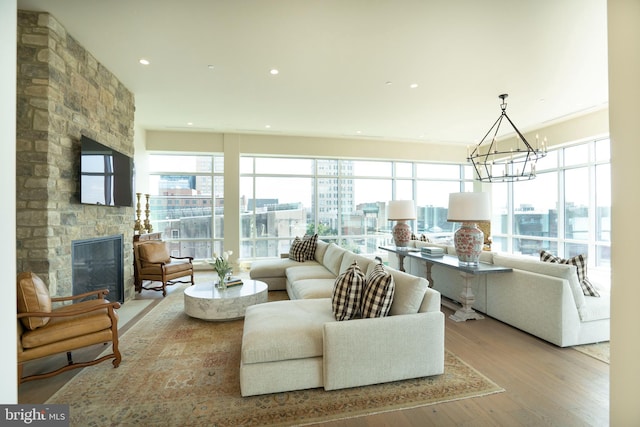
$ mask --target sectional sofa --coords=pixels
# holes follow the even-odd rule
[[[442,374],[444,370],[444,316],[440,308],[440,293],[428,287],[427,279],[389,268],[395,284],[395,291],[388,316],[338,321],[334,317],[331,298],[336,278],[355,262],[367,275],[376,266],[376,261],[350,252],[332,243],[318,241],[313,258],[300,263],[288,258],[255,261],[250,271],[250,278],[267,282],[270,290],[287,290],[290,300],[265,303],[249,307],[245,314],[240,371],[241,394],[245,396],[319,387],[331,390]]]
[[[579,283],[575,265],[543,262],[534,257],[492,252],[484,252],[481,256],[481,261],[512,268],[512,272],[477,276],[472,290],[475,296],[474,309],[501,321],[561,347],[608,341],[610,326],[610,294],[607,286],[598,284],[598,279],[590,278],[598,290],[600,297],[585,296]],[[433,286],[446,298],[457,301],[463,287],[463,279],[456,270],[434,265],[431,272]],[[405,271],[416,276],[426,277],[426,262],[412,257],[405,257],[404,262]],[[423,246],[437,246],[443,248],[449,255],[455,255],[454,246],[440,245],[413,240],[409,246],[419,249]],[[398,263],[398,256],[389,253],[389,264],[395,267]]]

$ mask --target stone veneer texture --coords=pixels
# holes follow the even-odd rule
[[[133,156],[134,96],[118,79],[74,39],[52,15],[40,12],[18,11],[17,141],[16,151],[17,243],[17,270],[36,272],[48,285],[52,295],[72,295],[72,272],[71,251],[72,241],[123,234],[125,301],[134,298],[132,244],[134,216],[134,207],[108,207],[79,204],[80,139],[83,134],[128,155]]]

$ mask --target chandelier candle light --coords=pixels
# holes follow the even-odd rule
[[[405,221],[416,219],[414,200],[394,200],[389,202],[388,211],[388,219],[397,221],[397,222],[392,231],[392,233],[396,247],[407,247],[411,238],[411,228]]]
[[[507,115],[506,110],[507,104],[505,100],[509,94],[502,94],[498,96],[502,100],[501,107],[502,113],[477,146],[472,149],[468,147],[467,158],[473,165],[477,180],[491,182],[509,182],[534,179],[536,175],[536,166],[537,160],[546,156],[547,152],[547,143],[546,138],[541,141],[536,134],[535,147],[530,144]],[[505,141],[498,145],[498,132],[504,118],[508,121],[516,135],[515,140],[515,147]]]
[[[491,214],[489,194],[484,192],[469,192],[465,193],[451,193],[449,197],[449,201],[447,221],[462,223],[462,226],[454,233],[454,244],[458,259],[461,264],[470,265],[477,265],[481,254],[484,242],[484,234],[477,226],[477,222],[490,220]]]

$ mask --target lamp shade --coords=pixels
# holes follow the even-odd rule
[[[451,193],[449,197],[449,201],[447,221],[452,222],[470,222],[487,221],[491,219],[491,212],[489,194],[485,192],[466,192],[462,193]]]
[[[414,200],[394,200],[389,202],[388,211],[388,220],[411,220],[416,219]]]

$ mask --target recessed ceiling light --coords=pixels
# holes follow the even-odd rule
[[[362,134],[362,131],[361,130],[357,130],[356,133],[356,134],[360,135],[358,134]]]
[[[271,127],[272,126],[268,124],[264,126],[266,127],[264,128],[270,129]]]
[[[392,82],[391,81],[387,81],[386,80],[385,85],[392,85]]]
[[[412,83],[411,85],[410,83],[410,88],[414,89],[418,87],[418,84],[416,83]]]
[[[279,74],[279,70],[274,68],[275,69],[270,69],[269,73],[272,75],[277,75]]]
[[[193,122],[188,122],[187,125],[189,126],[193,126]]]
[[[210,64],[206,67],[209,69],[212,70],[216,67],[214,65]]]
[[[150,61],[148,59],[142,58],[140,60],[139,58],[139,63],[143,65],[149,65],[150,63]]]

